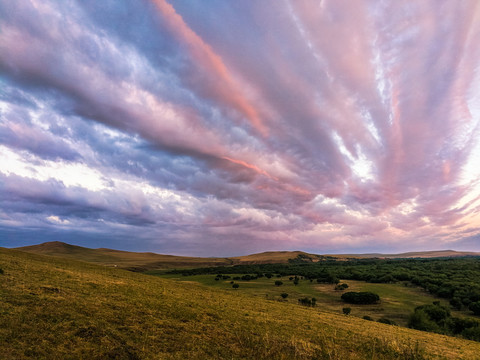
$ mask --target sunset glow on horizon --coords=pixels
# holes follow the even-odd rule
[[[446,249],[480,251],[480,3],[476,1],[386,1],[362,0],[205,2],[189,0],[95,1],[0,1],[0,246],[13,247],[57,240],[84,246],[198,256],[234,256],[272,250],[300,250],[317,253],[397,252]]]

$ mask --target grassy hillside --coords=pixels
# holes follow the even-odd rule
[[[317,307],[323,311],[332,313],[341,314],[343,307],[351,307],[352,312],[349,316],[362,318],[367,315],[374,319],[387,318],[394,321],[401,326],[407,327],[409,317],[416,306],[430,304],[434,301],[441,301],[444,305],[448,305],[448,301],[439,299],[418,287],[409,287],[399,284],[375,284],[351,280],[344,281],[349,285],[348,291],[369,291],[380,295],[381,302],[367,306],[347,304],[341,300],[342,291],[335,290],[335,284],[320,284],[306,280],[301,280],[297,286],[289,280],[289,276],[269,278],[264,277],[249,281],[236,280],[240,287],[238,291],[253,296],[263,297],[292,304],[292,306],[298,305],[298,300],[305,297],[315,297],[317,301]],[[185,282],[193,282],[220,289],[226,289],[231,288],[231,278],[217,281],[213,275],[180,276],[176,274],[161,274],[160,277]],[[273,285],[276,279],[284,283],[280,286]],[[287,299],[282,299],[281,293],[288,293]]]
[[[450,250],[440,250],[436,251],[428,251],[414,252],[410,252],[395,254],[370,253],[368,254],[353,254],[333,255],[338,257],[365,258],[373,258],[396,259],[419,258],[430,258],[453,257],[480,256],[480,252],[466,252]]]
[[[188,257],[164,255],[148,252],[131,252],[100,248],[98,249],[92,249],[68,244],[60,242],[49,242],[41,244],[17,248],[19,250],[32,253],[55,256],[89,262],[113,267],[117,267],[139,271],[144,271],[154,269],[164,269],[224,265],[230,265],[231,261],[225,258],[210,258]]]
[[[131,252],[100,248],[92,249],[54,241],[36,245],[17,248],[22,251],[38,254],[49,255],[95,263],[112,267],[117,267],[142,272],[152,270],[172,269],[232,265],[255,264],[287,263],[294,259],[301,262],[317,262],[328,259],[346,260],[350,258],[406,258],[421,257],[425,258],[438,257],[447,257],[480,255],[479,253],[456,252],[451,250],[441,251],[408,253],[392,255],[384,254],[338,255],[321,255],[311,254],[299,251],[273,251],[250,255],[226,258],[208,258],[165,255],[148,252]]]
[[[0,312],[0,353],[3,359],[78,359],[82,358],[101,359],[335,359],[421,359],[426,358],[477,359],[480,352],[479,343],[371,322],[356,318],[328,313],[316,308],[309,308],[244,294],[240,290],[208,288],[197,284],[181,282],[124,271],[119,269],[0,248]]]
[[[234,264],[254,264],[277,263],[287,263],[289,259],[294,259],[300,257],[307,259],[311,261],[318,261],[324,257],[321,255],[309,254],[304,252],[298,251],[271,251],[243,256],[229,258],[234,261]]]
[[[149,252],[129,252],[102,248],[96,249],[92,249],[68,244],[61,242],[55,241],[41,244],[16,248],[19,250],[32,253],[62,257],[100,264],[108,266],[115,266],[132,270],[142,271],[177,268],[185,268],[224,265],[249,264],[282,263],[287,263],[289,259],[293,259],[302,256],[306,259],[310,259],[318,261],[323,256],[310,254],[298,251],[274,251],[242,256],[227,258],[212,258],[190,257],[157,254]]]

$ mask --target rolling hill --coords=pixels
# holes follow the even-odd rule
[[[423,258],[446,257],[475,256],[480,256],[480,253],[468,252],[459,252],[450,250],[438,251],[413,252],[398,254],[381,254],[377,253],[365,254],[320,255],[307,253],[300,251],[271,251],[243,256],[224,258],[213,258],[191,257],[158,254],[150,252],[131,252],[101,248],[93,249],[68,244],[61,242],[54,241],[31,246],[19,247],[18,250],[38,254],[48,255],[84,261],[112,267],[117,267],[140,272],[145,271],[178,268],[186,268],[246,264],[287,263],[290,259],[302,262],[316,262],[328,259],[335,259],[343,261],[349,258],[383,258],[387,259],[402,258]]]
[[[229,265],[233,262],[225,258],[209,258],[187,257],[168,255],[164,255],[148,252],[132,252],[108,249],[103,248],[93,249],[68,244],[61,242],[53,241],[31,246],[21,247],[16,249],[23,251],[38,254],[54,256],[94,263],[114,267],[118,267],[135,271],[143,271],[155,269],[160,269],[209,266],[222,265]]]
[[[391,254],[371,253],[367,254],[333,255],[336,256],[344,257],[361,258],[372,258],[395,259],[418,258],[430,258],[453,257],[480,256],[480,252],[466,252],[450,250],[439,250],[435,251],[409,252],[395,254]]]
[[[198,284],[160,278],[63,258],[33,254],[22,251],[0,248],[0,298],[2,303],[0,321],[0,352],[2,359],[84,359],[335,359],[478,359],[480,343],[363,320],[358,318],[325,312],[320,308],[311,308],[244,294],[240,289],[214,289]]]

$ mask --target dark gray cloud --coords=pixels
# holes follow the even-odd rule
[[[274,249],[303,249],[317,252],[428,249],[473,245],[478,234],[480,190],[478,182],[480,113],[478,66],[480,59],[478,5],[474,0],[440,5],[436,1],[388,3],[364,0],[352,3],[295,1],[229,3],[221,1],[75,1],[59,2],[20,1],[0,3],[0,231],[8,247],[24,241],[29,234],[42,233],[41,238],[72,239],[84,245],[103,242],[100,246],[187,254],[230,255]]]

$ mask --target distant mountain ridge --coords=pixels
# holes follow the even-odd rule
[[[371,253],[363,254],[341,255],[337,255],[340,256],[346,257],[367,258],[382,258],[387,259],[410,258],[427,258],[450,257],[459,257],[476,256],[480,256],[480,252],[467,252],[451,250],[436,250],[432,251],[410,252],[395,254],[391,254]]]
[[[102,248],[93,249],[55,241],[30,246],[20,247],[17,250],[33,253],[67,258],[105,265],[123,268],[135,271],[143,271],[159,269],[217,266],[222,266],[246,264],[286,263],[290,261],[307,262],[317,262],[332,259],[343,261],[350,259],[371,258],[389,259],[408,258],[462,257],[469,256],[480,256],[479,252],[462,252],[451,250],[446,250],[415,252],[409,252],[397,254],[383,254],[379,253],[359,254],[320,255],[297,251],[270,251],[238,257],[214,258],[190,257],[158,254],[150,252],[133,252]]]

